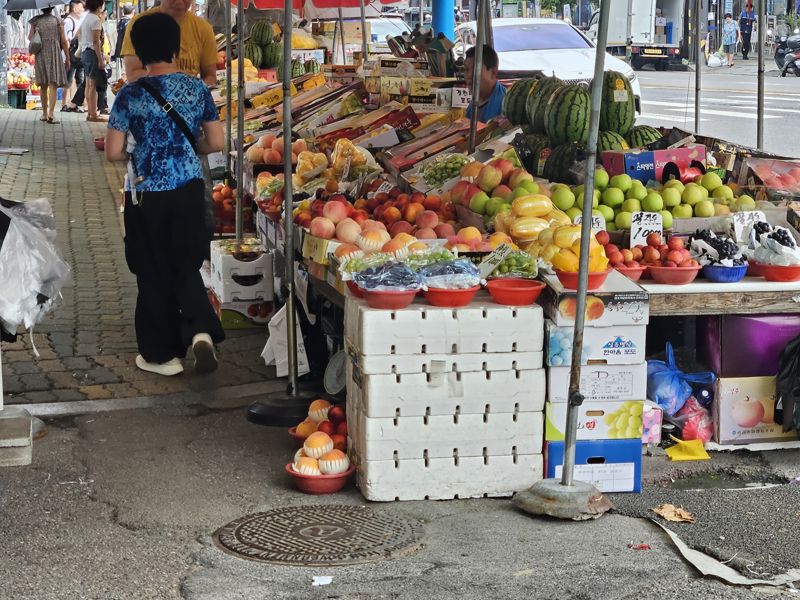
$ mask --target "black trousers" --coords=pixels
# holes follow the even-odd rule
[[[199,271],[207,251],[208,241],[204,220],[204,181],[197,179],[176,190],[138,193],[138,205],[132,205],[130,192],[126,194],[124,218],[125,228],[125,253],[129,268],[137,277],[138,293],[135,317],[135,326],[139,352],[147,362],[162,363],[176,357],[183,358],[195,334],[208,333],[216,344],[226,338],[220,323],[211,306]]]
[[[751,44],[751,40],[752,32],[743,33],[742,34],[742,54],[744,59],[748,59],[748,54],[750,50]]]

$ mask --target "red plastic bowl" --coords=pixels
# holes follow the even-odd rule
[[[588,282],[587,291],[593,291],[599,289],[604,283],[611,270],[609,267],[605,272],[590,272],[588,275]],[[578,272],[568,272],[556,270],[556,274],[559,280],[565,288],[572,290],[577,290],[578,284]]]
[[[361,289],[364,298],[370,308],[395,310],[406,308],[414,299],[417,294],[417,290],[404,291],[370,291]]]
[[[648,271],[656,283],[672,285],[683,285],[691,283],[695,279],[702,268],[701,266],[691,267],[664,267],[649,265]]]
[[[430,288],[425,292],[425,296],[429,304],[440,307],[460,307],[468,305],[480,288],[480,284],[472,287],[464,289],[456,289]]]
[[[763,275],[762,264],[751,260],[749,264],[747,272],[747,276],[754,277],[762,277]]]
[[[538,298],[543,290],[546,286],[543,282],[535,280],[519,278],[501,278],[491,280],[487,282],[487,288],[495,303],[504,305],[515,306],[526,306],[534,303]]]
[[[352,463],[350,467],[345,473],[333,475],[318,475],[312,476],[296,473],[292,468],[292,462],[286,464],[285,468],[294,481],[297,488],[304,493],[316,495],[322,495],[335,493],[341,490],[355,471],[355,467]]]
[[[750,263],[756,264],[761,276],[769,281],[776,282],[794,282],[800,280],[800,265],[783,266],[779,265],[769,265],[761,263]]]
[[[346,283],[348,289],[353,296],[357,298],[362,298],[364,297],[361,289],[355,282],[351,280],[347,280]]]
[[[302,448],[306,439],[296,433],[297,426],[295,426],[288,429],[288,433],[290,437],[294,440],[298,448]]]
[[[634,267],[618,266],[613,267],[619,272],[629,278],[630,280],[635,282],[640,280],[647,271],[649,267],[645,266]]]

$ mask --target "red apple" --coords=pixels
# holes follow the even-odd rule
[[[756,426],[762,421],[765,411],[762,403],[757,399],[746,398],[735,401],[732,411],[732,417],[734,421],[739,427],[746,428],[752,428]]]
[[[607,246],[609,243],[610,237],[607,231],[601,229],[595,236],[596,240],[600,245]]]
[[[348,432],[347,425],[346,421],[338,424],[336,429],[336,433],[340,435],[347,436]]]
[[[674,268],[678,266],[674,261],[666,260],[662,262],[662,267],[667,267]]]
[[[634,256],[632,251],[628,249],[623,249],[621,253],[625,262],[628,262],[634,260]]]
[[[657,248],[648,247],[645,251],[643,256],[644,262],[651,264],[657,263],[660,259],[660,254]]]
[[[605,251],[607,256],[615,252],[619,252],[620,251],[619,247],[616,244],[610,243],[606,244],[605,245]]]
[[[654,232],[649,234],[646,240],[648,245],[652,247],[657,247],[662,245],[662,236],[658,233]]]
[[[345,435],[337,434],[333,434],[331,437],[334,444],[334,448],[343,452],[347,452],[347,439]]]
[[[328,414],[328,418],[330,422],[337,426],[340,423],[345,422],[346,418],[346,414],[344,408],[340,406],[334,406],[329,409]]]
[[[615,266],[623,263],[624,259],[622,253],[617,251],[607,255],[609,262],[612,266]]]
[[[682,238],[676,236],[672,236],[669,240],[667,244],[670,250],[682,250],[684,247],[684,242]]]
[[[670,250],[667,254],[667,260],[673,262],[677,265],[677,264],[681,264],[684,260],[683,253],[679,250]]]
[[[331,435],[335,433],[336,427],[334,423],[333,424],[330,420],[326,420],[319,423],[317,430],[325,433]]]
[[[639,262],[635,261],[625,261],[624,265],[629,268],[640,268],[641,266]]]

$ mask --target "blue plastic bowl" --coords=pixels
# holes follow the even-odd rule
[[[741,281],[745,276],[749,265],[746,263],[743,265],[738,266],[708,265],[703,267],[702,272],[703,276],[708,280],[715,283],[731,283]]]

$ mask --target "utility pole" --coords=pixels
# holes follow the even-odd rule
[[[695,13],[693,16],[696,53],[695,64],[695,93],[694,104],[695,110],[694,129],[694,133],[698,133],[700,128],[701,100],[701,71],[704,58],[701,42],[701,18],[702,0],[695,0],[693,9]]]
[[[758,68],[757,91],[757,148],[763,151],[764,145],[764,115],[765,93],[765,68],[764,61],[765,37],[767,19],[766,0],[759,0],[757,21],[758,31]]]
[[[628,0],[627,11],[626,40],[626,60],[630,65],[632,58],[632,50],[631,50],[633,41],[632,38],[632,27],[633,5],[633,0]]]

